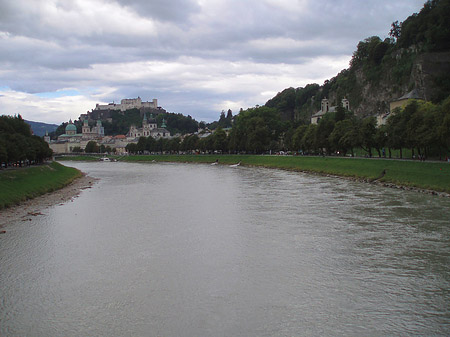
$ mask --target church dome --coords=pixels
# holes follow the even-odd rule
[[[77,130],[75,125],[71,123],[70,123],[66,126],[65,130],[66,134],[70,133],[71,132],[76,132]]]

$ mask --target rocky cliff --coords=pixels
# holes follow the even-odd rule
[[[411,15],[403,23],[393,22],[390,37],[383,41],[375,35],[359,42],[351,60],[349,68],[342,71],[337,75],[320,86],[316,84],[308,85],[304,88],[289,88],[284,90],[267,102],[265,106],[277,108],[284,119],[308,123],[312,115],[320,109],[320,103],[323,98],[328,98],[332,106],[345,97],[350,101],[350,109],[356,116],[372,116],[389,111],[389,103],[413,90],[424,100],[439,103],[450,95],[450,27],[448,23],[450,19],[450,0],[433,0],[426,2],[420,13]]]

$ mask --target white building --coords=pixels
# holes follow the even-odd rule
[[[144,114],[142,125],[142,127],[138,128],[134,125],[131,126],[129,131],[127,135],[128,139],[135,139],[141,137],[148,137],[150,136],[154,138],[171,138],[170,133],[166,128],[164,119],[160,129],[158,128],[155,120],[151,118],[148,122],[145,112]]]
[[[329,101],[329,100],[325,98],[326,99],[322,99],[321,104],[321,109],[311,117],[311,124],[317,124],[324,115],[329,112],[335,112],[337,108],[337,106],[330,106]],[[348,111],[350,110],[349,101],[345,98],[343,98],[341,102],[344,109]]]
[[[124,111],[135,108],[139,109],[142,108],[150,108],[157,109],[158,107],[157,99],[153,99],[152,103],[148,101],[143,103],[140,97],[137,98],[129,99],[122,99],[120,104],[110,103],[105,105],[97,104],[96,103],[96,108],[93,110],[117,110]]]
[[[88,124],[88,120],[84,120],[82,130],[82,139],[100,139],[104,137],[104,127],[102,126],[102,122],[99,120],[97,121],[96,126],[92,127],[92,129],[90,128]]]

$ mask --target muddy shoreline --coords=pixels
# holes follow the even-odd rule
[[[43,210],[56,205],[65,203],[70,201],[77,197],[81,192],[83,190],[91,188],[98,179],[89,176],[84,173],[82,176],[76,179],[71,183],[63,188],[40,196],[20,203],[20,204],[4,209],[0,210],[0,231],[4,232],[4,227],[9,223],[19,221],[31,221],[34,216],[41,215]]]

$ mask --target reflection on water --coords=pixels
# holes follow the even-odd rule
[[[447,335],[450,327],[450,204],[448,199],[389,189],[338,179],[312,176],[275,170],[222,166],[171,164],[73,163],[77,167],[100,179],[99,183],[72,202],[45,210],[32,221],[10,224],[5,235],[0,237],[1,287],[0,336],[226,336]]]

